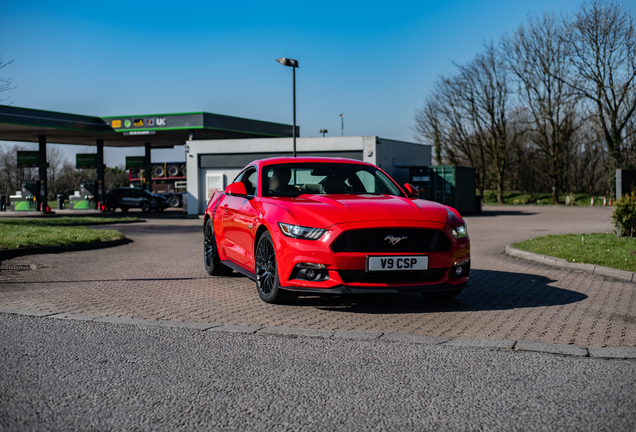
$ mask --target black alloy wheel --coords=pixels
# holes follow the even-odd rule
[[[218,253],[211,219],[208,219],[205,225],[204,234],[204,263],[206,271],[209,275],[218,276],[228,276],[234,271],[229,267],[221,263]]]
[[[265,232],[260,238],[256,249],[255,260],[256,285],[259,296],[262,300],[268,303],[282,303],[295,297],[293,293],[280,288],[277,266],[275,248],[269,232]]]

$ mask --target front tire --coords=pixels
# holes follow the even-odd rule
[[[221,263],[218,253],[216,242],[214,235],[212,220],[208,219],[205,225],[204,234],[204,263],[206,271],[209,275],[216,276],[228,276],[234,271],[230,268]]]
[[[127,207],[121,207],[121,211],[125,213],[128,212],[129,208]]]
[[[256,247],[255,260],[256,286],[259,297],[266,303],[280,304],[290,300],[294,297],[293,293],[288,292],[280,287],[275,250],[271,236],[269,232],[265,232],[260,238]]]

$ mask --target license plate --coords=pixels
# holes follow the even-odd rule
[[[367,257],[367,271],[398,271],[421,270],[428,270],[428,256],[376,256],[374,257]]]

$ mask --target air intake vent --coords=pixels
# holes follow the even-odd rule
[[[334,252],[389,253],[397,252],[400,253],[420,253],[448,251],[451,247],[451,242],[444,232],[439,230],[425,229],[421,229],[399,228],[400,229],[377,229],[355,230],[347,231],[343,233],[332,243],[331,247]]]
[[[378,272],[366,272],[363,270],[339,270],[339,273],[344,283],[372,283],[394,284],[407,283],[428,282],[437,280],[442,278],[447,270],[442,268],[419,271]]]

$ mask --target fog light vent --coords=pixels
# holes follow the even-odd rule
[[[329,279],[329,275],[326,269],[326,265],[322,264],[312,263],[297,263],[291,275],[291,279],[297,279],[311,281],[324,281]]]
[[[454,263],[450,270],[449,276],[453,278],[460,278],[469,276],[470,264],[470,260],[462,260]]]

